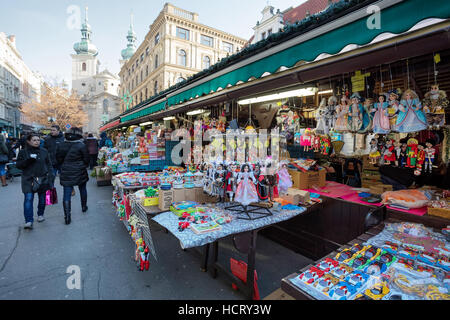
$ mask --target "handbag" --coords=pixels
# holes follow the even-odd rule
[[[33,193],[40,192],[42,192],[48,188],[49,186],[48,172],[46,175],[39,177],[35,177],[31,178],[33,179],[31,184]]]
[[[57,194],[56,188],[54,186],[53,188],[46,191],[46,205],[53,205],[58,203]]]

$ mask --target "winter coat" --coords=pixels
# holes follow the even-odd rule
[[[98,142],[96,138],[92,137],[88,137],[85,141],[85,143],[87,147],[89,155],[93,155],[98,154]]]
[[[6,143],[6,141],[3,135],[0,132],[0,154],[4,154],[8,155],[9,154],[8,149]]]
[[[61,131],[59,135],[55,137],[56,136],[49,135],[45,138],[44,147],[48,152],[53,165],[56,166],[57,164],[56,157],[56,153],[57,145],[64,142],[64,137],[62,132]]]
[[[39,147],[35,148],[27,145],[24,149],[20,150],[17,158],[16,167],[22,171],[21,179],[22,193],[33,193],[32,186],[33,178],[42,177],[48,174],[48,181],[50,182],[54,180],[52,169],[51,171],[52,165],[51,160],[47,150]],[[43,192],[49,189],[51,187],[48,185],[43,187],[39,192]],[[37,154],[36,159],[31,158],[29,154]]]
[[[74,135],[75,137],[68,138],[66,134],[66,140],[57,146],[56,159],[58,163],[61,167],[60,182],[62,186],[78,186],[88,181],[89,179],[87,171],[87,168],[89,164],[89,156],[87,148],[83,141],[81,136]]]

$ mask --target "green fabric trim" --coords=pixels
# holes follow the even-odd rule
[[[165,101],[164,101],[157,104],[143,109],[139,111],[121,118],[120,121],[122,123],[129,121],[146,116],[165,109]]]
[[[427,18],[439,18],[446,19],[450,17],[450,1],[434,0],[408,0],[385,9],[381,11],[381,29],[367,29],[367,17],[361,19],[285,50],[223,75],[169,98],[168,105],[170,106],[185,102],[197,96],[202,96],[216,91],[218,87],[226,88],[228,84],[235,85],[239,81],[245,82],[251,77],[260,78],[263,73],[268,72],[273,73],[282,66],[292,67],[299,61],[313,61],[320,53],[336,54],[349,44],[366,45],[381,33],[388,32],[399,34],[408,30],[418,22]]]

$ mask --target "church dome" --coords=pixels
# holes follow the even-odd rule
[[[133,21],[131,16],[130,30],[129,28],[129,30],[126,37],[128,41],[127,48],[126,48],[121,51],[121,55],[123,60],[128,60],[133,56],[136,51],[136,35],[133,28]]]
[[[96,46],[91,42],[91,34],[92,36],[91,26],[88,24],[87,9],[86,7],[86,15],[85,20],[81,27],[81,31],[82,37],[80,42],[75,43],[73,48],[77,54],[89,54],[94,56],[98,56],[98,51]]]

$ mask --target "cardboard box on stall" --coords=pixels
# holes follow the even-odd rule
[[[158,205],[159,209],[162,210],[168,210],[171,208],[170,207],[174,201],[174,194],[173,189],[171,190],[159,190]]]
[[[183,188],[179,189],[173,189],[173,202],[176,202],[188,200],[186,198],[185,189]]]
[[[326,171],[325,169],[321,169],[318,171],[299,172],[298,189],[309,189],[314,187],[312,186],[324,187],[326,184]]]
[[[391,191],[393,190],[393,186],[391,185],[379,184],[375,184],[377,185],[371,185],[369,188],[371,193],[373,194],[380,195],[385,192],[387,191]]]
[[[288,169],[288,173],[290,174],[293,185],[293,189],[294,188],[300,189],[299,188],[300,171],[293,169]]]
[[[306,203],[310,201],[310,193],[309,191],[292,188],[289,188],[288,190],[288,194],[297,195],[299,196],[299,201],[303,203]]]
[[[281,195],[281,198],[285,200],[294,205],[298,205],[300,202],[300,196],[297,194],[289,194],[289,193],[285,195]]]
[[[184,191],[184,200],[189,201],[196,201],[196,194],[194,188],[185,188]]]
[[[196,187],[192,189],[194,194],[194,198],[196,198],[192,201],[195,201],[199,203],[201,203],[205,202],[204,199],[204,192],[202,187]]]

